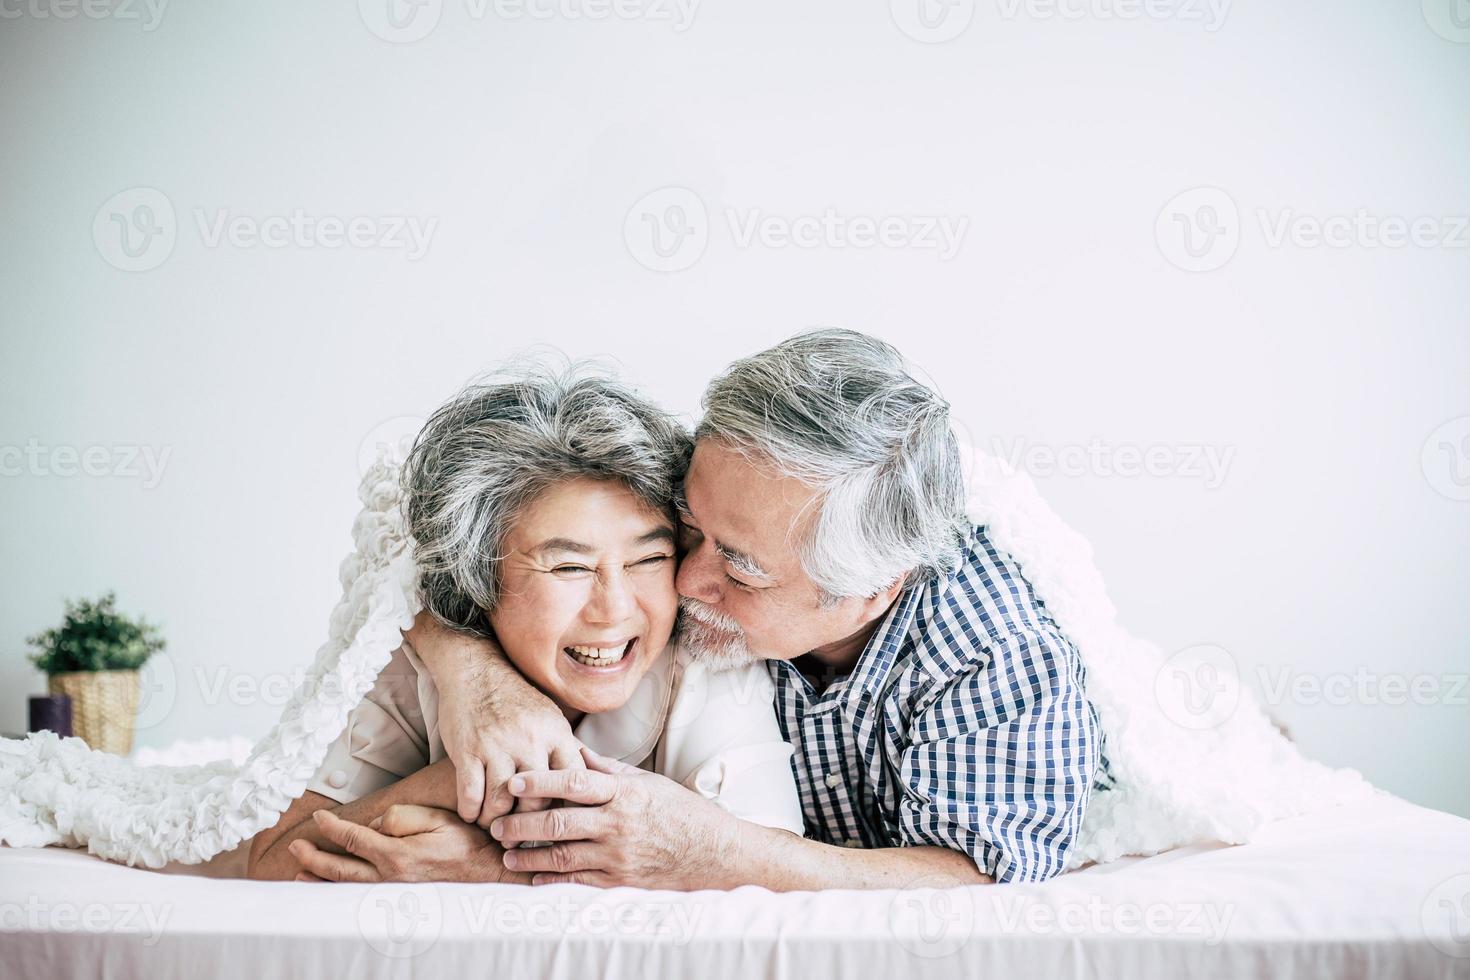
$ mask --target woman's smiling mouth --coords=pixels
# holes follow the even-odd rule
[[[619,644],[594,646],[586,645],[565,646],[563,652],[576,663],[585,667],[597,669],[615,668],[628,659],[639,639],[635,637]]]

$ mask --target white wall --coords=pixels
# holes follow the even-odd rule
[[[1202,0],[1151,0],[1152,15],[1124,19],[1129,0],[1068,0],[1065,17],[1041,0],[982,0],[959,0],[928,34],[907,4],[704,0],[687,29],[648,20],[531,19],[472,0],[445,0],[435,29],[413,44],[383,40],[385,2],[229,5],[173,0],[151,29],[146,6],[63,20],[65,0],[6,0],[0,26],[0,284],[0,463],[0,731],[24,728],[24,696],[44,686],[23,659],[25,636],[58,620],[62,598],[116,588],[125,607],[160,621],[168,636],[174,687],[146,708],[141,744],[267,729],[290,677],[321,643],[353,512],[358,446],[376,426],[429,410],[471,372],[533,342],[617,358],[668,405],[692,413],[705,380],[727,362],[811,324],[847,325],[889,337],[928,369],[983,447],[1165,447],[1168,475],[1124,477],[1099,464],[1050,477],[1027,455],[1053,505],[1092,540],[1125,624],[1169,649],[1222,645],[1253,685],[1303,676],[1346,698],[1288,694],[1275,708],[1306,750],[1418,802],[1470,815],[1467,614],[1470,496],[1470,247],[1452,219],[1470,214],[1470,31],[1457,28],[1449,5],[1312,1],[1208,7]],[[953,258],[922,248],[740,245],[727,217],[820,215],[828,208],[846,218],[945,216],[969,222]],[[197,218],[287,216],[296,208],[314,217],[437,220],[427,250],[209,245]],[[113,195],[141,186],[162,192],[175,212],[173,252],[144,251],[131,273],[112,220],[158,198]],[[1419,233],[1451,242],[1393,248],[1352,227],[1345,248],[1310,244],[1308,223],[1360,210],[1378,218],[1433,218]],[[700,233],[669,261],[689,268],[659,273],[641,215],[681,201]],[[64,475],[64,447],[107,447],[93,465],[125,471],[122,446],[168,453],[161,477]],[[1191,273],[1175,212],[1205,227],[1207,204],[1226,230]],[[1230,457],[1217,486],[1186,465],[1193,446]],[[1433,703],[1392,704],[1399,676]],[[1284,214],[1299,239],[1271,244]]]

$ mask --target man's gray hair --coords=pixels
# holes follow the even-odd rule
[[[474,381],[436,411],[418,435],[404,467],[404,510],[421,574],[420,591],[426,606],[439,621],[456,630],[488,636],[489,616],[500,596],[500,566],[507,534],[525,508],[544,491],[564,481],[580,478],[619,481],[655,510],[668,510],[688,465],[693,443],[683,425],[611,374],[583,363],[556,367],[530,362]]]
[[[900,580],[911,583],[953,572],[958,566],[967,532],[962,464],[946,401],[910,374],[901,355],[893,346],[853,330],[829,329],[805,333],[736,363],[708,386],[696,439],[717,439],[758,464],[773,464],[776,471],[821,490],[808,531],[797,544],[804,570],[831,602],[845,597],[872,596]]]

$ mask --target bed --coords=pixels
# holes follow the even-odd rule
[[[1470,821],[1380,794],[1365,802],[1271,824],[1248,846],[1199,845],[1083,868],[1043,884],[891,891],[774,894],[757,888],[687,894],[623,889],[412,884],[363,885],[268,883],[222,878],[240,870],[238,851],[203,867],[127,868],[71,849],[0,849],[0,976],[46,980],[64,976],[281,978],[422,976],[518,978],[844,977],[890,980],[909,976],[1198,978],[1397,977],[1419,980],[1470,976]]]

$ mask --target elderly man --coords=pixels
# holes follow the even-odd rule
[[[768,662],[782,734],[792,743],[807,836],[748,824],[664,777],[582,753],[561,713],[483,641],[461,637],[421,616],[411,635],[444,694],[440,728],[457,772],[460,817],[483,825],[505,848],[504,867],[546,881],[691,889],[755,884],[774,889],[855,888],[1043,880],[1062,871],[1092,790],[1106,775],[1101,728],[1085,693],[1084,664],[1012,560],[966,518],[960,456],[943,399],[909,374],[895,348],[858,332],[827,330],[804,334],[736,363],[710,385],[680,503],[684,556],[677,576],[686,632],[714,663]],[[338,843],[383,868],[386,853],[399,873],[436,844],[349,830]]]

